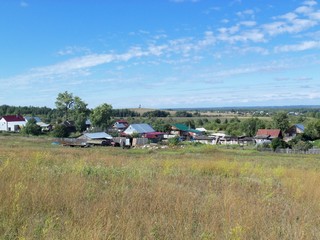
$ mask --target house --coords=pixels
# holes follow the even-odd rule
[[[271,142],[273,138],[278,138],[282,139],[283,137],[282,133],[280,129],[258,129],[258,130],[255,137],[254,138],[258,144],[261,143],[267,142]]]
[[[18,114],[19,115],[12,115],[2,116],[2,118],[0,120],[0,131],[18,132],[23,127],[26,125],[26,121],[25,121],[24,117]]]
[[[66,120],[66,122],[65,120],[62,124],[61,122],[61,125],[64,125],[69,133],[76,132],[75,122],[73,121]]]
[[[304,133],[305,128],[303,124],[296,124],[292,126],[287,130],[286,129],[285,135],[290,138],[291,136],[291,138],[297,136],[295,135]]]
[[[87,119],[85,122],[86,129],[89,130],[91,129],[92,124],[90,120],[91,119]]]
[[[126,135],[131,135],[135,133],[142,135],[148,133],[152,133],[157,132],[148,124],[143,123],[141,124],[132,124],[130,125],[125,129],[123,133]]]
[[[198,130],[190,128],[184,124],[173,124],[171,128],[171,134],[180,136],[180,137],[188,139],[187,138],[193,137],[197,135],[202,135],[202,132]]]
[[[117,120],[112,126],[113,130],[117,131],[118,132],[123,132],[129,125],[129,123],[125,120]]]

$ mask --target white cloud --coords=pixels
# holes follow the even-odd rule
[[[299,44],[286,45],[275,47],[274,51],[277,53],[282,52],[292,52],[303,51],[307,50],[320,48],[320,41],[306,41]]]
[[[57,54],[57,55],[62,56],[73,55],[81,53],[81,54],[85,53],[83,54],[89,54],[91,52],[89,48],[76,46],[68,46],[63,49],[58,51]]]
[[[306,0],[308,1],[304,1],[303,4],[310,6],[312,6],[317,5],[317,1],[313,0]]]
[[[238,24],[248,27],[252,27],[257,25],[257,22],[253,21],[242,21]]]
[[[255,14],[254,10],[250,9],[246,9],[248,10],[241,11],[236,13],[236,14],[238,17],[242,17],[242,18],[246,16],[249,16],[254,17],[254,13]]]

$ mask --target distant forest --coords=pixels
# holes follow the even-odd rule
[[[45,107],[23,106],[17,106],[1,105],[0,108],[0,116],[11,115],[19,114],[25,116],[23,115],[30,116],[38,116],[42,118],[46,122],[51,122],[52,120],[62,118],[64,113],[56,109]],[[117,117],[121,118],[130,117],[136,117],[140,116],[140,114],[134,111],[127,109],[112,109],[112,117]]]

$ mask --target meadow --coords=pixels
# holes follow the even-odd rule
[[[213,146],[198,145],[155,150],[135,149],[124,149],[108,147],[84,148],[69,148],[50,144],[52,140],[48,139],[1,136],[0,144],[0,239],[195,239],[228,239],[232,240],[249,239],[320,239],[320,155],[290,155],[258,152],[254,150],[224,149]]]

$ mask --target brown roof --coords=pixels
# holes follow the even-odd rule
[[[281,130],[279,129],[258,129],[256,136],[266,135],[274,138],[276,137],[280,137],[282,134],[281,135]]]

